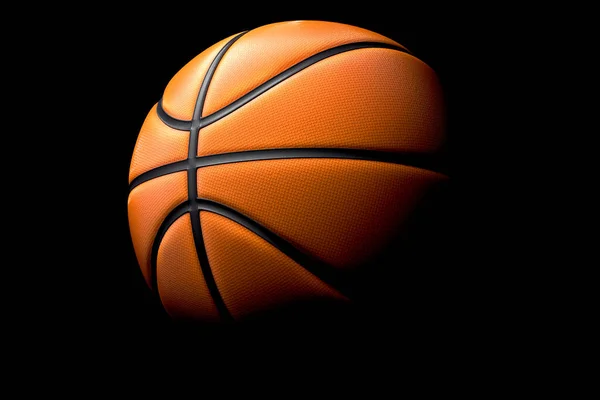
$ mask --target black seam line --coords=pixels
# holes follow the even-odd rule
[[[214,201],[206,199],[198,198],[196,201],[198,205],[198,210],[211,212],[227,218],[239,224],[260,237],[272,245],[302,267],[330,286],[335,289],[348,298],[352,297],[351,287],[350,283],[339,270],[308,254],[300,250],[286,240],[252,219],[236,210]]]
[[[202,273],[209,292],[216,306],[218,313],[222,320],[230,322],[233,318],[226,306],[215,281],[209,262],[204,243],[200,218],[196,200],[197,196],[197,177],[195,164],[198,150],[198,137],[201,126],[202,111],[210,82],[219,63],[229,48],[246,32],[242,32],[233,38],[221,48],[211,63],[202,81],[194,109],[193,116],[190,128],[190,134],[188,144],[188,162],[187,166],[188,184],[188,202],[190,205],[190,219],[196,251]]]
[[[193,117],[192,121],[199,121],[203,119],[202,115],[204,103],[207,95],[209,85],[214,75],[216,69],[218,65],[227,51],[240,37],[244,35],[248,31],[246,31],[239,34],[230,40],[218,53],[215,58],[212,62],[207,71],[201,86],[196,106],[194,110]]]
[[[157,278],[157,257],[160,246],[165,234],[173,223],[182,216],[194,210],[211,212],[229,219],[239,224],[269,243],[303,268],[348,298],[352,299],[352,292],[349,280],[337,269],[301,251],[289,242],[262,225],[240,212],[220,203],[206,199],[198,198],[192,202],[186,201],[175,207],[167,216],[160,227],[153,243],[151,257],[151,266],[152,286],[158,293]]]
[[[350,159],[383,162],[404,165],[439,173],[446,174],[446,169],[442,162],[433,154],[417,153],[398,153],[372,150],[327,148],[281,148],[227,153],[195,157],[195,168],[232,163],[254,161],[281,159],[320,158]],[[188,159],[157,167],[138,176],[130,183],[130,191],[137,186],[149,180],[165,175],[186,170],[188,166]]]
[[[247,32],[242,32],[233,38],[226,44],[223,47],[217,54],[208,69],[202,82],[197,100],[193,113],[192,125],[191,130],[196,131],[196,135],[192,135],[190,138],[189,159],[192,160],[197,156],[198,131],[202,128],[202,114],[204,105],[208,90],[209,85],[214,75],[216,68],[229,48],[242,36]]]
[[[233,102],[217,111],[207,116],[200,119],[200,127],[205,127],[213,123],[229,114],[265,92],[288,78],[311,65],[334,55],[353,50],[368,48],[382,48],[400,51],[409,54],[408,50],[398,46],[385,43],[373,42],[358,42],[338,46],[327,50],[322,51],[296,64],[267,81]],[[162,98],[158,103],[157,108],[157,112],[160,119],[168,126],[174,129],[183,130],[189,130],[192,123],[191,121],[178,120],[168,115],[162,107]]]
[[[160,120],[166,125],[171,128],[182,131],[190,131],[192,123],[191,121],[180,120],[170,116],[164,109],[162,105],[162,98],[158,101],[157,108],[157,114]]]
[[[190,212],[191,208],[189,202],[184,202],[173,209],[165,218],[158,230],[153,242],[150,261],[151,263],[151,278],[152,282],[151,287],[153,288],[160,298],[157,281],[157,257],[159,248],[163,238],[167,231],[175,221],[185,214]]]
[[[173,173],[187,170],[188,166],[188,159],[176,162],[158,167],[143,173],[136,177],[130,184],[130,191],[134,188],[140,184],[158,177],[166,175]]]

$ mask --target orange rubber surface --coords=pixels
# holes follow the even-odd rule
[[[159,293],[163,304],[166,310],[173,318],[189,320],[201,319],[206,321],[217,320],[218,316],[217,310],[201,270],[194,242],[189,214],[185,214],[170,226],[162,239],[157,258],[157,278]]]
[[[437,150],[443,141],[445,121],[443,97],[439,83],[434,72],[425,64],[413,56],[391,49],[369,48],[354,50],[332,56],[320,61],[293,75],[223,118],[203,128],[199,136],[198,155],[250,150],[289,147],[299,148],[310,147],[354,148],[387,151],[399,151],[432,153]]]
[[[299,248],[338,268],[350,268],[359,264],[382,248],[391,235],[398,230],[430,186],[444,179],[444,175],[412,167],[371,161],[334,159],[287,159],[256,161],[213,166],[198,169],[198,189],[200,197],[219,202],[240,212],[263,225]]]
[[[209,262],[219,290],[227,307],[234,318],[239,318],[255,312],[266,311],[292,303],[305,300],[323,298],[346,300],[343,296],[282,253],[264,240],[240,225],[222,216],[208,212],[201,212],[202,229]]]

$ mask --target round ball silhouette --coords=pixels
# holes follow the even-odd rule
[[[232,35],[204,50],[174,75],[141,126],[129,169],[128,219],[135,255],[148,286],[155,292],[167,313],[175,320],[211,322],[240,321],[251,316],[313,302],[353,303],[361,269],[370,268],[402,230],[426,193],[449,177],[430,166],[445,141],[445,107],[442,88],[435,71],[401,44],[372,31],[345,24],[322,21],[291,21],[271,24]]]

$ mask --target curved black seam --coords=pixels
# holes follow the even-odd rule
[[[226,106],[205,117],[200,119],[201,127],[205,127],[213,123],[229,114],[265,92],[288,78],[311,65],[334,55],[353,50],[367,48],[382,48],[400,51],[410,54],[408,50],[398,46],[385,43],[375,42],[358,42],[338,46],[320,52],[303,60],[270,79],[243,96]],[[159,118],[166,124],[174,129],[188,130],[193,121],[178,120],[169,116],[162,108],[162,101],[159,101],[157,108]],[[169,117],[163,120],[164,115]],[[181,127],[188,127],[185,129],[181,129]]]
[[[193,112],[192,127],[191,126],[192,131],[196,131],[196,135],[192,135],[190,138],[189,159],[194,159],[197,155],[198,132],[202,126],[202,114],[204,105],[208,90],[209,85],[214,75],[216,68],[229,48],[242,36],[248,32],[242,32],[230,40],[217,54],[208,69],[202,82],[196,104]],[[198,121],[198,126],[196,127],[196,121]],[[192,147],[192,143],[196,145]]]
[[[193,122],[201,120],[201,115],[205,98],[207,93],[208,86],[213,76],[217,66],[224,54],[231,46],[236,41],[247,32],[242,32],[233,38],[221,48],[211,63],[203,79],[199,92],[191,121],[181,120],[175,118],[171,116],[164,110],[162,97],[158,102],[157,107],[157,114],[161,121],[171,128],[183,131],[191,131]]]
[[[269,243],[299,265],[348,298],[352,297],[351,283],[338,270],[324,262],[300,250],[289,242],[262,225],[240,212],[220,203],[208,199],[198,198],[192,202],[186,201],[178,205],[167,215],[156,234],[151,253],[151,266],[152,286],[158,293],[157,278],[157,257],[160,246],[165,234],[175,221],[192,210],[211,212],[229,219],[239,224]]]
[[[398,46],[375,42],[359,42],[338,46],[318,53],[296,64],[262,84],[245,95],[226,106],[204,118],[201,121],[201,126],[205,127],[224,117],[295,74],[311,65],[334,55],[353,50],[364,48],[386,48],[406,52],[406,50]]]
[[[167,231],[174,222],[186,213],[190,212],[190,203],[186,201],[180,204],[170,211],[163,221],[156,234],[154,240],[152,247],[150,260],[151,266],[151,287],[153,288],[160,298],[157,281],[157,257],[159,248],[163,238]]]
[[[130,191],[134,188],[142,183],[146,182],[155,178],[177,172],[186,171],[188,164],[188,160],[183,160],[163,165],[150,170],[141,174],[132,180],[130,184]]]
[[[169,115],[164,109],[162,105],[162,97],[157,104],[157,114],[159,118],[164,124],[173,129],[184,131],[190,131],[192,123],[192,121],[179,120]]]
[[[329,148],[281,148],[275,149],[256,150],[226,153],[204,156],[196,156],[195,161],[195,168],[199,168],[231,163],[279,159],[322,158],[350,159],[383,162],[408,166],[439,173],[447,174],[446,168],[434,154],[418,153],[398,153],[373,150]],[[140,184],[155,178],[172,173],[186,170],[188,166],[188,160],[183,160],[155,168],[140,175],[133,180],[130,185],[130,191]]]
[[[196,163],[198,143],[198,137],[201,126],[202,111],[210,82],[219,63],[229,48],[246,32],[242,32],[234,37],[221,48],[211,63],[205,75],[200,88],[194,109],[190,130],[190,135],[188,143],[188,163],[187,167],[188,185],[188,201],[190,205],[190,219],[196,251],[203,276],[209,292],[214,302],[220,317],[225,321],[231,321],[233,318],[228,310],[220,293],[211,269],[206,251],[203,237],[199,211],[196,200],[197,196],[197,180]]]
[[[229,207],[217,202],[208,199],[198,198],[196,200],[198,209],[202,211],[208,211],[227,218],[239,224],[269,243],[299,265],[333,288],[341,293],[348,298],[352,298],[352,292],[350,283],[339,270],[312,256],[300,250],[285,239],[281,237],[249,217]]]

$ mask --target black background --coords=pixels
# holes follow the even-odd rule
[[[328,12],[291,5],[288,11],[250,6],[170,7],[166,4],[160,9],[136,13],[122,10],[99,10],[100,23],[77,22],[69,37],[91,33],[84,49],[71,43],[73,61],[68,68],[75,82],[72,103],[82,121],[80,125],[87,134],[77,142],[88,157],[79,162],[65,161],[65,172],[74,166],[87,172],[65,184],[76,204],[70,202],[55,224],[69,224],[70,234],[58,239],[61,244],[59,260],[75,267],[65,272],[66,289],[46,301],[54,322],[74,324],[74,336],[90,337],[90,346],[109,340],[131,349],[156,350],[157,343],[194,345],[201,349],[234,345],[239,349],[274,348],[287,353],[303,342],[320,348],[362,352],[455,353],[482,341],[490,327],[490,276],[482,272],[476,250],[480,232],[474,230],[470,206],[472,199],[465,192],[474,132],[471,121],[473,55],[477,47],[465,26],[465,18],[446,18],[446,10],[425,4],[421,7],[399,5],[400,12],[393,12],[381,6],[354,8],[347,6]],[[403,244],[408,267],[379,281],[370,276],[364,297],[371,298],[363,308],[342,311],[313,318],[305,313],[295,318],[275,315],[241,327],[184,326],[170,320],[145,284],[135,258],[128,227],[127,206],[129,164],[139,130],[149,110],[161,98],[164,88],[175,73],[201,51],[228,36],[269,23],[300,19],[334,21],[358,26],[384,35],[404,45],[437,72],[445,92],[448,115],[448,139],[443,158],[451,177],[451,185],[440,202],[415,225],[413,242]]]

